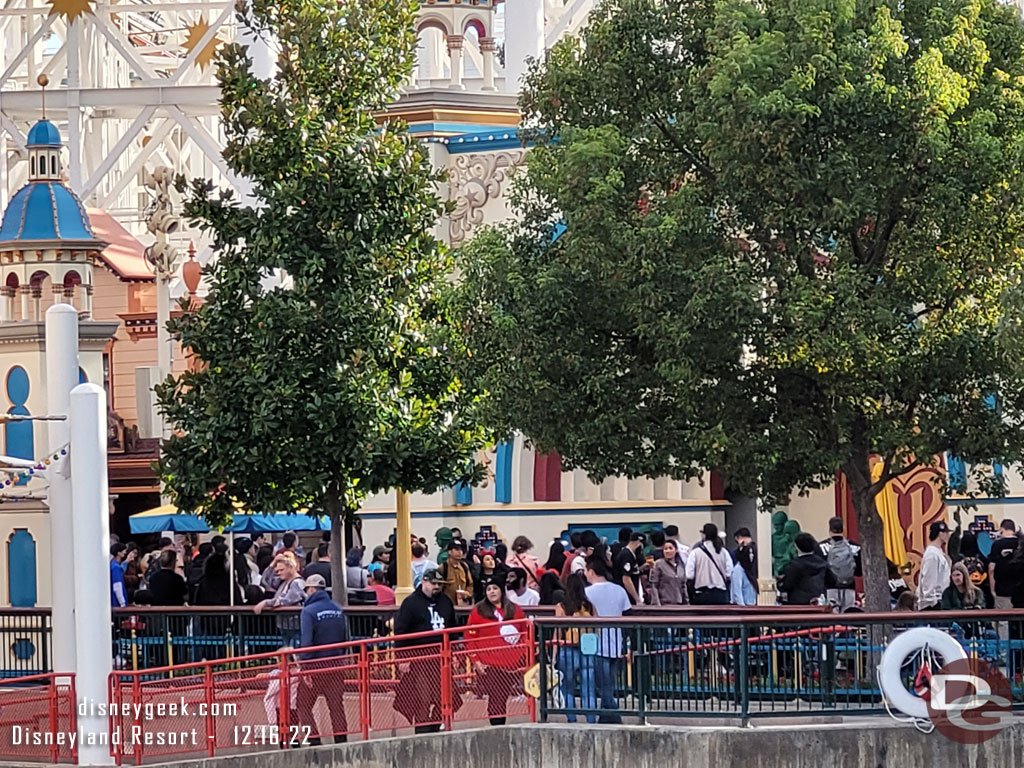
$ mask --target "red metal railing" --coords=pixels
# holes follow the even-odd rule
[[[78,733],[74,674],[49,673],[8,679],[0,681],[0,753],[7,759],[14,758],[41,763],[77,763],[78,751]]]
[[[395,637],[377,638],[296,651],[289,650],[134,671],[116,671],[110,676],[111,752],[117,762],[165,761],[175,756],[213,756],[300,746],[341,737],[368,739],[378,735],[392,736],[415,727],[451,729],[496,718],[535,719],[535,702],[523,693],[523,675],[534,663],[535,647],[533,621],[502,622],[503,632],[487,638],[462,628]],[[319,659],[298,658],[314,651]]]

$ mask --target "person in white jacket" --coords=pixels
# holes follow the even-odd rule
[[[943,592],[950,585],[951,567],[949,558],[944,550],[951,536],[949,526],[941,520],[931,524],[929,528],[929,544],[922,557],[917,593],[918,599],[918,610],[939,610]]]
[[[721,539],[716,524],[708,523],[702,527],[702,540],[692,547],[686,560],[686,578],[694,582],[694,605],[729,605],[729,583],[733,568],[732,558]]]

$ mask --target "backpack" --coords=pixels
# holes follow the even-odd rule
[[[827,566],[836,583],[837,587],[844,588],[852,586],[855,581],[855,574],[856,562],[854,553],[850,544],[845,537],[838,541],[834,541],[828,551],[827,558]]]

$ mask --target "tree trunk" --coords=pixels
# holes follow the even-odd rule
[[[345,518],[345,508],[336,489],[330,487],[325,495],[324,503],[325,509],[331,521],[330,559],[332,580],[332,596],[334,601],[340,605],[344,606],[348,604],[346,577],[346,560],[344,526]]]
[[[875,494],[870,480],[869,453],[865,448],[863,454],[845,464],[844,471],[850,484],[854,509],[856,513],[861,550],[863,582],[865,595],[864,606],[866,611],[884,613],[890,611],[887,562],[884,549],[884,532],[883,523],[875,505]]]

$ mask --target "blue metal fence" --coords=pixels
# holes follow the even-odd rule
[[[866,714],[886,711],[875,671],[888,640],[912,626],[938,627],[958,640],[969,655],[992,663],[1010,681],[1016,707],[1024,701],[1024,611],[988,612],[857,614],[792,617],[771,616],[668,618],[579,619],[538,617],[536,621],[543,690],[540,712],[542,719],[554,715],[617,723],[622,716],[639,718],[714,717],[739,718],[802,714]],[[902,669],[904,684],[913,684],[919,663],[911,660]]]

